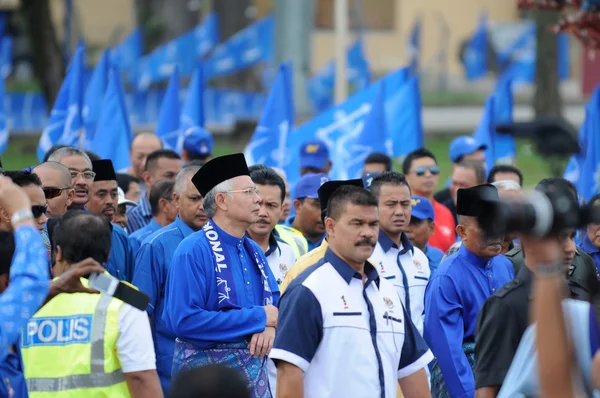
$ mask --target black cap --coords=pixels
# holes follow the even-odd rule
[[[192,182],[202,196],[205,196],[213,188],[222,182],[240,176],[249,175],[248,167],[243,153],[239,153],[215,158],[207,162],[192,178]]]
[[[95,176],[94,181],[109,181],[116,180],[116,174],[111,160],[107,159],[98,160],[92,161],[92,167],[93,171],[96,175]]]
[[[497,188],[493,185],[489,184],[485,184],[463,189],[458,189],[457,194],[456,213],[459,215],[476,217],[480,215],[483,203],[483,200],[494,201],[498,201],[499,199]]]
[[[318,190],[318,196],[320,204],[321,210],[324,211],[326,210],[329,200],[331,196],[335,191],[337,189],[342,186],[349,185],[357,186],[363,188],[363,179],[353,179],[351,180],[334,180],[328,181],[322,184]]]

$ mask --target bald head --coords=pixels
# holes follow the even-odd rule
[[[144,132],[135,136],[130,148],[130,155],[131,167],[128,174],[141,179],[143,174],[147,156],[151,153],[156,151],[162,148],[162,142],[160,138],[153,133],[148,132]]]
[[[51,179],[57,181],[61,187],[71,187],[71,176],[70,172],[68,168],[62,164],[56,161],[48,161],[43,163],[42,163],[34,168],[32,171],[40,177],[43,186],[47,185],[49,184],[45,184],[45,180]]]
[[[40,178],[48,206],[48,217],[59,217],[66,213],[67,209],[73,202],[75,193],[72,187],[72,182],[71,173],[69,169],[61,163],[53,161],[49,161],[41,164],[34,168],[33,172]]]

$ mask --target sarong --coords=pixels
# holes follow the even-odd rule
[[[189,343],[176,339],[172,371],[173,378],[182,371],[208,365],[216,364],[225,365],[233,369],[238,370],[246,381],[252,398],[272,398],[269,386],[267,366],[267,358],[260,359],[252,356],[248,347],[248,342],[230,343],[219,344],[213,348],[207,349],[199,348]]]
[[[451,398],[451,397],[447,390],[437,359],[432,360],[431,377],[431,388],[432,398]],[[475,342],[465,342],[462,347],[471,368],[473,370],[475,366]]]

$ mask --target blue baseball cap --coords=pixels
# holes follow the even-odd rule
[[[184,139],[183,148],[189,153],[193,155],[200,156],[207,156],[211,154],[214,145],[214,141],[212,135],[206,130],[202,128],[195,126],[185,131],[184,135]]]
[[[301,177],[296,184],[294,191],[294,195],[293,199],[310,198],[314,199],[318,199],[318,191],[322,184],[330,180],[329,179],[326,174],[321,173],[319,174],[314,174],[310,173],[312,174],[307,174]]]
[[[374,178],[381,174],[381,172],[370,172],[372,173],[368,173],[362,176],[362,179],[364,188],[370,191],[371,185]]]
[[[412,207],[412,216],[410,217],[420,220],[424,220],[429,219],[434,220],[435,216],[434,209],[431,203],[427,198],[419,196],[413,196],[411,201]]]
[[[473,153],[479,150],[483,150],[487,149],[487,145],[477,142],[477,140],[472,137],[466,136],[461,136],[454,139],[451,143],[449,147],[449,156],[452,162],[455,163],[462,157]]]
[[[319,170],[323,170],[329,160],[329,151],[326,142],[316,139],[314,140],[310,140],[303,143],[300,150],[300,167],[305,169],[305,167],[318,169]]]

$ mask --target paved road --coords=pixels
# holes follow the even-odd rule
[[[474,130],[478,125],[482,116],[483,111],[483,107],[467,106],[465,107],[427,107],[422,110],[422,117],[425,131],[429,133],[442,134],[455,134],[458,132],[469,132]],[[578,129],[584,119],[585,114],[585,110],[584,106],[578,105],[564,107],[563,116]],[[513,113],[515,121],[531,121],[534,117],[534,112],[532,107],[526,106],[516,106]]]

